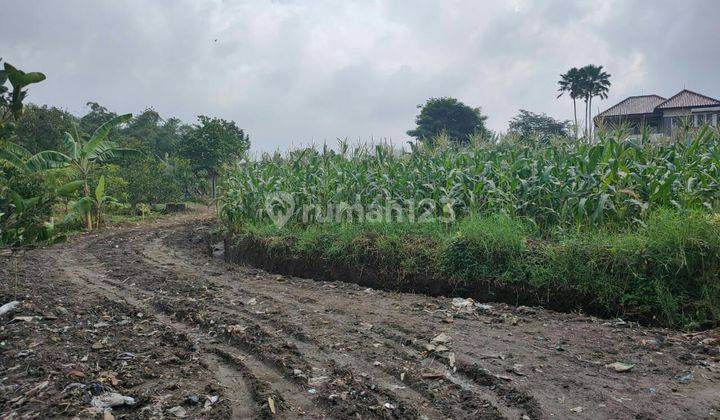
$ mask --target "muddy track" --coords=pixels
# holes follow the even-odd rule
[[[180,405],[190,417],[279,418],[543,418],[577,416],[589,418],[711,418],[720,414],[720,385],[716,333],[689,334],[537,309],[494,304],[484,310],[464,312],[454,308],[450,299],[377,291],[343,283],[331,283],[281,276],[215,259],[207,251],[212,222],[205,214],[185,214],[156,222],[89,235],[52,247],[31,251],[22,258],[0,260],[9,281],[3,285],[3,301],[25,297],[23,311],[39,313],[30,330],[24,323],[3,321],[2,367],[14,369],[2,379],[1,416],[91,414],[88,392],[66,393],[67,386],[74,382],[88,388],[99,380],[106,389],[138,396],[136,406],[113,409],[116,417],[154,417]],[[46,313],[50,306],[65,306],[70,311],[53,320],[63,332],[53,343],[34,345],[32,355],[18,356],[48,330]],[[147,355],[146,363],[112,360],[93,341],[102,339]],[[605,366],[618,360],[636,365],[631,372],[619,373]],[[108,336],[96,319],[107,319],[119,329]],[[22,374],[24,364],[51,363],[65,368],[26,369]],[[431,347],[432,339],[442,333],[450,339],[440,349]],[[120,380],[109,384],[99,379],[110,368]],[[199,404],[185,402],[189,390],[202,397]],[[50,278],[52,287],[32,286],[32,282]],[[96,368],[87,362],[87,354],[98,359]],[[57,354],[57,347],[80,350]],[[51,378],[41,392],[33,388]]]

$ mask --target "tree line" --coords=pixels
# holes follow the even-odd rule
[[[545,142],[554,137],[569,137],[572,131],[575,139],[580,138],[577,111],[577,101],[581,99],[585,103],[584,137],[590,139],[593,135],[592,112],[592,102],[594,98],[606,99],[611,85],[610,79],[611,75],[603,70],[603,66],[589,65],[578,68],[574,67],[560,75],[558,99],[566,94],[573,100],[574,125],[567,121],[560,121],[546,115],[520,109],[518,114],[509,121],[508,135],[517,137],[522,140]],[[497,135],[487,128],[485,124],[488,117],[482,114],[481,108],[469,106],[451,97],[442,97],[428,99],[425,104],[417,105],[420,111],[415,120],[416,128],[407,131],[407,135],[430,145],[438,139],[446,138],[451,142],[465,145],[479,140],[492,141]]]
[[[249,149],[249,136],[232,121],[200,115],[194,124],[187,124],[176,118],[164,118],[150,107],[136,115],[116,113],[96,102],[87,102],[88,111],[79,117],[56,107],[24,104],[28,85],[42,82],[46,76],[37,72],[25,73],[4,62],[0,75],[0,243],[29,243],[52,238],[58,231],[81,223],[88,230],[100,225],[105,210],[111,207],[131,213],[155,204],[214,198],[218,174],[223,166],[240,158]]]
[[[449,96],[439,98],[431,98],[424,104],[418,106],[420,111],[415,120],[417,128],[407,131],[408,135],[423,143],[434,146],[436,142],[446,139],[450,143],[458,145],[468,145],[472,143],[497,141],[499,136],[487,128],[485,124],[488,117],[482,114],[481,108],[473,108]],[[554,137],[567,137],[570,133],[570,122],[557,120],[543,113],[541,114],[522,109],[509,122],[508,136],[517,138],[522,141],[531,141],[547,143]]]

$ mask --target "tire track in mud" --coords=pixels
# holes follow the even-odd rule
[[[391,359],[400,359],[408,367],[382,364],[374,367],[395,379],[401,375],[406,378],[404,383],[430,401],[434,400],[433,390],[444,387],[444,395],[456,396],[453,402],[443,404],[439,407],[447,414],[451,413],[458,418],[465,416],[472,417],[473,409],[480,407],[487,409],[491,407],[495,408],[496,414],[508,418],[521,418],[525,413],[534,418],[539,418],[543,415],[538,403],[530,395],[507,384],[476,364],[471,365],[458,360],[455,368],[449,363],[447,354],[429,353],[413,340],[400,332],[402,327],[394,324],[390,329],[379,327],[359,329],[354,327],[358,323],[356,314],[335,309],[331,317],[321,320],[321,323],[332,323],[333,329],[337,331],[339,326],[344,336],[362,335],[369,341],[382,344],[386,350],[392,350]],[[283,313],[287,314],[300,305],[305,303],[295,295],[287,293],[288,288],[270,287],[271,294],[244,289],[233,275],[221,274],[217,278],[225,283],[223,289],[231,289],[235,293],[285,306]],[[194,268],[185,262],[189,257],[166,246],[167,234],[164,238],[157,238],[145,245],[142,254],[148,259],[161,264],[171,263],[167,257],[174,254],[177,262],[171,262],[177,268],[184,267],[190,270]],[[322,336],[321,331],[310,334],[297,324],[261,314],[261,318],[289,334],[297,335],[304,341],[313,336]],[[430,370],[440,371],[447,383],[438,384],[436,380],[427,380],[413,372],[413,368],[429,365]],[[362,369],[369,367],[367,363],[360,367],[354,358],[344,358],[348,364],[353,364]],[[310,316],[322,317],[322,314],[310,313]],[[261,285],[254,284],[255,289],[264,289]],[[366,362],[373,363],[372,358],[364,358]]]
[[[72,282],[115,301],[123,303],[152,316],[158,321],[172,330],[180,337],[185,337],[189,346],[195,346],[204,364],[212,370],[225,392],[225,396],[230,402],[234,418],[267,417],[272,415],[267,397],[274,394],[279,403],[283,398],[273,387],[287,389],[290,384],[281,380],[274,368],[263,363],[252,363],[252,369],[237,362],[251,356],[214,342],[213,338],[206,335],[201,330],[177,320],[153,308],[152,304],[146,302],[153,299],[146,294],[133,292],[127,287],[110,280],[103,272],[101,263],[85,253],[83,259],[73,259],[72,253],[66,252],[62,255],[60,268]],[[325,413],[316,410],[313,401],[296,399],[294,406],[302,407],[303,411],[295,413],[310,418],[326,418]],[[232,358],[225,357],[234,354]]]
[[[205,214],[190,214],[77,238],[68,243],[32,251],[21,276],[26,282],[42,278],[38,295],[53,293],[52,281],[70,286],[59,294],[64,299],[82,298],[81,290],[86,290],[88,301],[72,307],[86,326],[105,316],[124,320],[140,311],[163,334],[150,336],[130,332],[132,338],[110,341],[126,346],[136,335],[149,355],[155,345],[165,361],[180,353],[184,359],[150,372],[163,372],[160,377],[137,375],[120,387],[141,397],[144,408],[159,406],[163,409],[183,401],[182,389],[222,396],[212,413],[239,418],[270,417],[274,406],[277,418],[347,418],[359,415],[365,418],[536,418],[576,416],[571,410],[579,406],[585,418],[712,418],[718,411],[720,375],[711,357],[698,358],[696,344],[708,335],[683,339],[683,333],[632,326],[616,329],[614,322],[494,303],[491,311],[458,318],[449,299],[369,290],[351,284],[318,282],[273,274],[209,257],[195,237],[210,232]],[[452,337],[449,350],[455,353],[454,367],[445,353],[428,352],[425,345],[441,331]],[[632,373],[619,374],[603,366],[618,359],[638,363]],[[66,339],[82,347],[96,340],[92,332]],[[696,375],[690,383],[678,384],[672,376],[689,370]],[[643,349],[638,343],[657,336],[662,348]],[[155,404],[152,397],[172,393],[172,402]],[[64,363],[80,360],[82,350],[62,359]],[[101,350],[105,363],[112,367],[114,358]],[[173,388],[175,373],[182,377],[181,388]],[[516,365],[525,366],[524,375],[513,373]],[[422,374],[430,370],[440,375],[429,378]],[[58,269],[57,273],[43,277],[45,271]],[[206,413],[196,406],[193,415]],[[184,375],[189,370],[204,377]],[[46,414],[54,403],[46,402]]]
[[[298,279],[287,279],[282,282],[275,281],[283,276],[266,274],[262,271],[225,264],[181,247],[171,247],[165,243],[189,239],[183,236],[187,227],[180,226],[152,235],[140,236],[132,233],[126,236],[134,239],[135,244],[129,251],[139,272],[150,270],[160,271],[168,286],[177,288],[176,295],[201,291],[206,291],[201,300],[220,313],[240,310],[239,317],[249,317],[268,331],[278,330],[301,343],[313,336],[325,341],[328,329],[341,338],[356,336],[358,331],[353,328],[364,315],[332,308],[328,314],[323,310],[308,311],[302,309],[318,301],[306,296],[335,290],[317,290],[324,284]],[[422,396],[423,402],[435,407],[444,413],[459,418],[496,418],[501,415],[507,418],[518,418],[525,414],[533,418],[543,417],[543,412],[533,397],[494,375],[481,365],[465,362],[462,355],[458,355],[455,372],[440,371],[451,374],[446,380],[466,389],[464,394],[445,390],[443,394],[455,400],[440,402],[433,399],[433,392],[439,390],[434,381],[418,380],[407,375],[404,385]],[[377,342],[396,344],[389,346],[396,353],[408,352],[408,343],[415,341],[405,335],[416,336],[422,323],[415,322],[415,330],[387,321],[380,322],[387,327],[365,337]],[[255,297],[259,305],[266,303],[270,306],[281,302],[284,310],[275,310],[259,313],[239,302],[224,297],[229,291],[246,299]],[[356,371],[384,372],[394,378],[403,372],[394,366],[373,366],[369,369],[359,369],[357,362],[352,368]],[[469,395],[492,404],[480,404],[483,415],[472,415],[473,405],[462,405]],[[398,357],[395,353],[392,357],[406,361],[411,370],[421,368],[424,357]],[[312,332],[298,326],[305,320],[320,320],[328,326],[324,329],[314,325]],[[361,355],[354,355],[355,360],[363,359],[365,366],[373,360]],[[148,291],[168,292],[147,283]],[[256,278],[243,283],[248,273],[254,273]],[[409,353],[421,353],[423,349],[416,346]],[[205,285],[205,287],[188,287],[191,282]],[[402,400],[404,396],[395,390],[396,396]],[[354,309],[351,301],[347,309]],[[440,358],[440,365],[448,362]],[[393,308],[382,308],[389,312]],[[625,408],[619,407],[623,411],[628,414]],[[299,323],[291,322],[299,318]],[[269,281],[258,281],[265,278]]]
[[[399,363],[373,364],[373,357],[363,354],[352,356],[336,352],[329,352],[327,348],[309,337],[317,334],[309,334],[296,324],[292,324],[265,313],[251,312],[243,306],[230,307],[221,303],[214,303],[212,308],[220,312],[231,313],[249,323],[259,323],[268,329],[272,328],[279,329],[295,339],[301,353],[318,364],[324,359],[339,360],[357,372],[373,371],[373,377],[383,388],[390,389],[402,401],[423,401],[440,411],[430,410],[426,407],[425,412],[433,418],[451,415],[456,418],[500,418],[520,418],[525,410],[538,416],[538,410],[526,410],[524,405],[516,406],[503,395],[497,395],[493,392],[498,384],[473,383],[475,376],[464,376],[451,370],[440,360],[428,359],[419,353],[404,346],[396,346],[394,341],[371,331],[360,331],[352,325],[356,323],[349,314],[333,314],[333,329],[345,336],[353,336],[360,332],[366,339],[381,343],[390,354],[383,354],[385,360],[399,359]],[[167,248],[161,243],[164,238],[158,236],[143,244],[140,249],[133,250],[136,255],[152,262],[151,267],[165,267],[160,271],[170,271],[169,276],[193,276],[198,274],[190,272],[196,268],[183,263],[183,258],[172,258],[173,250]],[[216,280],[223,282],[223,291],[231,290],[235,294],[278,303],[277,299],[261,293],[250,292],[238,286],[238,282],[219,274]],[[427,379],[415,372],[416,368],[425,365],[443,374],[443,380]],[[285,300],[282,314],[287,315],[299,302]],[[399,385],[396,380],[404,375],[406,380]],[[148,265],[137,259],[136,264],[143,266]],[[316,347],[323,347],[320,353]]]
[[[215,354],[207,353],[203,359],[204,362],[210,371],[214,372],[215,376],[224,387],[225,393],[225,398],[230,401],[233,418],[254,418],[257,414],[256,406],[258,402],[253,393],[253,387],[249,386],[247,382],[250,381],[250,374],[241,372]]]
[[[571,397],[573,388],[582,387],[581,393],[587,404],[610,408],[614,416],[620,418],[652,417],[642,405],[625,403],[633,397],[622,399],[617,397],[616,391],[627,392],[628,388],[640,388],[636,381],[618,383],[617,375],[610,374],[601,363],[590,363],[574,353],[559,352],[551,342],[544,348],[533,344],[531,337],[510,338],[499,336],[503,329],[495,329],[495,336],[472,330],[478,328],[484,329],[484,323],[475,320],[464,322],[464,332],[496,341],[495,349],[502,348],[511,356],[515,354],[525,355],[540,352],[536,359],[543,363],[561,363],[566,374],[555,375],[555,379],[541,380],[542,388],[527,386],[529,381],[525,375],[515,376],[511,381],[505,371],[512,372],[507,366],[496,375],[481,363],[486,358],[465,341],[462,346],[468,354],[458,353],[456,368],[448,379],[465,387],[473,386],[507,418],[518,418],[526,415],[532,418],[544,418],[548,413],[561,413],[573,407],[566,407],[566,398]],[[333,293],[330,302],[342,301],[348,305],[328,305],[321,311],[305,312],[295,318],[321,318],[328,310],[327,321],[334,322],[344,315],[347,320],[334,325],[352,325],[355,320],[369,317],[359,312],[362,300],[372,300],[374,296],[338,297],[341,286],[336,291],[325,287],[331,284],[267,274],[260,270],[234,265],[227,265],[211,259],[200,266],[191,264],[208,260],[197,257],[198,247],[189,246],[189,236],[183,236],[184,232],[176,230],[154,240],[154,244],[146,246],[143,252],[148,258],[163,261],[168,257],[175,258],[177,269],[206,270],[207,274],[228,281],[222,287],[234,288],[238,292],[274,303],[281,302],[290,321],[309,303],[318,303],[312,296],[324,293]],[[376,331],[375,341],[382,342],[381,337],[394,343],[401,353],[413,342],[416,355],[424,350],[416,342],[416,336],[435,336],[440,319],[428,320],[424,316],[410,315],[402,319],[403,325],[384,319],[373,321],[385,328]],[[410,309],[411,305],[397,302],[409,300],[423,302],[434,299],[416,295],[379,293],[377,314],[394,314],[401,307]],[[571,315],[553,314],[549,326],[564,335],[562,321]],[[575,378],[573,369],[589,368],[585,378]],[[589,386],[586,381],[603,378],[604,385]],[[317,329],[305,335],[323,337],[323,329]],[[544,395],[543,407],[535,397],[536,394]],[[422,384],[416,384],[414,389],[422,394]],[[549,327],[545,323],[535,321],[537,327]],[[435,358],[447,364],[443,357],[431,354]],[[616,332],[607,330],[597,332],[606,334]],[[237,284],[247,284],[246,288],[238,288]],[[274,280],[285,277],[283,283]],[[523,383],[523,387],[513,386],[517,383]],[[415,368],[422,366],[415,360]],[[247,277],[257,277],[244,282]],[[542,371],[536,370],[539,375],[544,375]],[[612,336],[600,336],[607,339]]]
[[[329,360],[346,362],[353,367],[355,371],[362,372],[373,369],[370,365],[358,366],[357,361],[341,353],[334,352],[329,353],[325,350],[320,350],[307,342],[307,338],[299,326],[293,326],[299,333],[292,336],[301,338],[290,345],[298,348],[303,359],[308,359],[315,366],[319,366]],[[385,401],[403,413],[403,417],[416,417],[420,415],[412,405],[423,398],[410,390],[405,392],[402,387],[378,387],[373,383],[370,387],[371,394],[377,394],[378,399]],[[256,313],[245,312],[236,310],[241,308],[231,308],[226,305],[218,304],[206,305],[216,311],[215,315],[225,314],[244,321],[248,325],[254,326],[257,332],[263,334],[263,341],[271,341],[272,329],[279,327],[288,329],[287,325],[271,324],[259,319]],[[202,313],[202,308],[191,308],[196,302],[181,302],[181,309],[174,314],[183,318],[200,315],[204,317]],[[155,302],[155,306],[166,314],[172,314],[176,307],[167,298],[163,301]],[[423,412],[433,418],[442,418],[443,414],[428,407],[424,407]],[[232,342],[248,352],[259,350],[246,342]],[[182,319],[192,323],[205,321],[196,319]],[[151,295],[149,291],[141,291],[149,300]],[[396,382],[394,378],[387,376],[383,378],[390,382]],[[136,265],[142,266],[148,270],[152,269],[137,261]],[[156,259],[155,263],[161,265],[167,264]],[[285,365],[283,362],[273,361],[277,365]],[[280,343],[275,347],[280,347],[289,343]],[[205,327],[212,327],[205,322]],[[345,379],[353,382],[357,382],[352,379]],[[115,281],[116,286],[122,286]],[[356,387],[361,384],[355,383]],[[219,317],[215,316],[214,320]]]
[[[340,416],[345,417],[359,412],[365,417],[405,417],[418,418],[422,414],[410,403],[406,403],[398,399],[393,393],[377,388],[375,384],[366,385],[358,382],[353,373],[342,368],[334,367],[333,372],[343,376],[342,382],[349,384],[350,389],[361,389],[358,396],[354,390],[350,392],[349,399],[362,400],[362,404],[343,404],[340,400],[346,398],[343,386],[338,387],[335,383],[324,386],[330,390],[324,395],[318,391],[318,399]],[[127,282],[129,276],[121,275],[113,281],[113,271],[108,269],[108,275],[94,273],[82,267],[73,274],[80,278],[89,279],[93,286],[120,299],[124,299],[134,306],[154,315],[165,323],[184,333],[188,333],[188,321],[192,324],[199,320],[189,319],[198,311],[187,311],[189,304],[177,309],[172,305],[173,299],[167,299],[157,302],[151,291],[136,289],[129,290]],[[288,365],[297,365],[305,362],[305,371],[313,370],[305,358],[306,354],[292,351],[298,357],[290,361],[272,357],[276,353],[282,353],[282,347],[295,346],[283,340],[270,349],[258,347],[252,338],[248,340],[231,340],[232,351],[220,350],[215,346],[212,350],[234,365],[239,365],[238,360],[252,358],[251,353],[261,355],[266,364],[270,362],[270,369],[266,369],[262,376],[267,377],[268,388],[278,387],[288,382],[280,376],[269,374],[273,368],[287,376],[292,375],[287,370]],[[303,393],[305,389],[299,389],[295,386],[292,393],[264,393],[273,395],[278,407],[282,407],[284,400],[293,401],[295,406],[304,406],[297,414],[303,414],[312,418],[325,416],[323,414],[313,415],[316,406],[315,402],[298,402],[294,396]],[[260,342],[269,342],[273,340],[272,333],[265,330],[248,315],[236,312],[229,315],[242,318],[253,325]],[[322,355],[315,355],[310,359],[316,366],[326,360],[333,360]],[[386,407],[398,413],[388,415],[382,412],[384,401]],[[86,260],[80,265],[93,268],[99,264]],[[241,356],[229,357],[239,349],[245,350]],[[201,329],[211,327],[211,324],[200,322]],[[257,397],[258,392],[254,392],[256,402],[263,403]],[[266,403],[263,413],[270,413]],[[151,267],[143,267],[147,269],[146,274],[150,274]],[[98,248],[87,246],[86,250]],[[161,310],[155,312],[151,306]],[[132,263],[142,265],[137,260]],[[251,367],[250,372],[256,374]],[[285,390],[291,389],[285,385]],[[380,414],[374,411],[380,409]],[[248,372],[248,368],[241,371]],[[127,294],[137,295],[131,297]]]

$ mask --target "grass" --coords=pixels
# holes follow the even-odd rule
[[[459,294],[467,294],[481,286],[491,291],[517,287],[536,297],[534,303],[550,307],[574,305],[574,309],[583,309],[608,316],[619,316],[655,324],[691,329],[717,326],[720,320],[720,223],[703,213],[694,211],[659,210],[650,214],[644,227],[624,232],[601,230],[572,232],[548,240],[524,220],[498,214],[468,217],[455,224],[333,224],[303,228],[278,229],[269,225],[248,225],[237,235],[258,238],[280,254],[288,252],[308,259],[355,267],[371,264],[407,281],[417,276],[430,274],[439,282],[446,282]],[[553,300],[568,297],[572,300],[561,304]]]

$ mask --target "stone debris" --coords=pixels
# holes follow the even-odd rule
[[[100,395],[93,397],[91,401],[91,405],[100,409],[104,409],[116,407],[126,405],[131,406],[135,405],[135,399],[131,397],[127,396],[114,392],[107,392]]]

